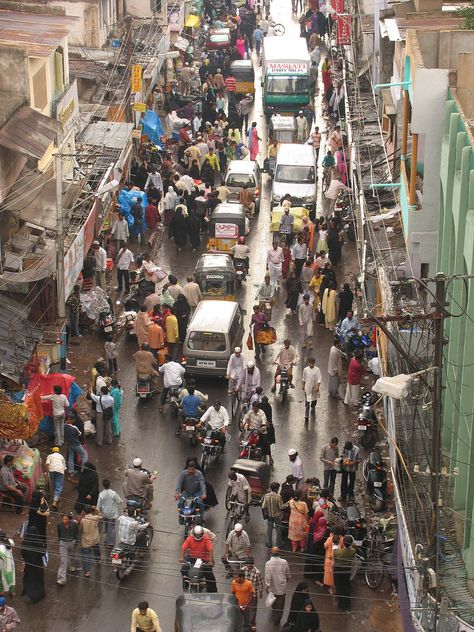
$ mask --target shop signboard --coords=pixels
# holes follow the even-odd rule
[[[64,275],[65,297],[67,298],[71,293],[83,266],[84,260],[84,227],[81,227],[69,249],[64,259]]]
[[[215,225],[215,238],[218,239],[220,238],[225,239],[238,239],[238,227],[236,224],[228,223],[221,223],[217,222]]]
[[[348,14],[337,14],[337,45],[350,45],[351,41],[351,16]]]
[[[140,93],[142,90],[142,65],[131,65],[131,93]]]

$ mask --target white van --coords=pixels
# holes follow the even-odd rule
[[[198,303],[188,328],[183,348],[183,354],[186,365],[186,374],[192,375],[225,376],[228,360],[236,346],[242,346],[242,340],[244,332],[244,325],[243,321],[244,313],[237,302],[213,300],[204,300]]]
[[[286,194],[290,194],[292,206],[300,206],[305,207],[311,211],[315,209],[316,201],[317,172],[315,163],[316,157],[312,145],[306,144],[281,144],[278,150],[272,184],[272,207],[280,205],[281,201]]]

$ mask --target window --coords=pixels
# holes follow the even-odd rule
[[[228,177],[226,182],[226,186],[231,187],[238,187],[242,188],[245,185],[250,188],[255,187],[255,181],[253,175],[246,174],[242,174],[230,173]]]
[[[275,177],[275,181],[283,183],[315,183],[315,172],[314,167],[310,166],[278,165]]]
[[[56,93],[62,93],[65,87],[63,57],[62,49],[58,48],[54,54],[55,80],[55,89]]]
[[[306,76],[270,76],[267,80],[267,93],[272,94],[306,94],[309,88],[308,77]]]
[[[32,81],[33,85],[33,92],[34,108],[36,109],[43,110],[46,106],[48,102],[47,91],[47,81],[46,66],[45,64],[37,71],[33,77]]]
[[[189,334],[188,345],[189,349],[196,351],[202,351],[221,352],[226,350],[226,341],[224,333],[215,333],[194,331]]]

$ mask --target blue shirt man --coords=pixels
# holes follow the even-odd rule
[[[341,333],[345,336],[343,337],[351,336],[355,335],[360,329],[360,324],[358,320],[353,315],[353,311],[348,311],[346,318],[342,321],[341,326]]]
[[[198,396],[194,394],[194,390],[192,387],[188,389],[188,394],[182,400],[182,408],[183,412],[186,417],[196,417],[200,416],[200,410],[201,400]]]
[[[180,475],[177,484],[175,492],[175,497],[178,501],[178,508],[181,508],[184,504],[185,499],[191,497],[195,498],[196,504],[199,508],[202,516],[204,513],[204,505],[203,501],[206,497],[206,485],[203,475],[200,471],[196,470],[195,463],[191,461],[188,465],[187,469],[183,470]]]

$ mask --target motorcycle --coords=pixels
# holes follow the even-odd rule
[[[334,504],[328,509],[328,521],[329,523],[343,528],[347,534],[352,536],[356,544],[361,544],[367,534],[367,524],[365,519],[361,514],[356,504],[348,505],[345,509]]]
[[[179,425],[178,429],[176,431],[177,436],[186,436],[189,438],[190,444],[193,447],[197,444],[197,437],[199,433],[199,426],[200,422],[199,418],[193,417],[185,417],[183,423]]]
[[[248,273],[248,269],[247,262],[242,259],[234,259],[234,267],[237,281],[240,285],[245,280]]]
[[[185,592],[192,593],[200,593],[207,592],[207,582],[202,568],[203,564],[202,560],[198,559],[192,564],[188,561],[184,563],[183,568],[187,569],[187,573],[183,577],[183,588]]]
[[[138,398],[145,400],[150,398],[153,396],[154,390],[152,384],[152,377],[149,375],[139,375],[136,382],[135,393]]]
[[[115,319],[113,315],[111,309],[105,310],[100,312],[98,321],[102,334],[109,335],[113,333],[115,325]]]
[[[378,433],[378,421],[376,417],[374,418],[359,411],[357,422],[357,435],[359,438],[359,442],[361,446],[367,449],[372,449],[376,444]]]
[[[280,373],[276,379],[276,383],[279,384],[279,392],[280,400],[282,404],[285,402],[290,385],[288,375],[288,371],[286,367],[280,367]]]
[[[211,429],[208,429],[201,433],[200,438],[202,449],[200,464],[203,475],[207,466],[212,458],[218,458],[222,452],[222,447],[217,436],[217,432]]]
[[[169,389],[166,402],[170,407],[172,411],[173,415],[177,416],[179,411],[179,394],[182,387],[181,385],[177,386],[171,386]]]
[[[129,545],[121,543],[114,546],[111,552],[110,557],[112,566],[115,570],[116,577],[121,582],[126,576],[130,575],[135,566],[141,561],[138,555],[138,549],[136,545]],[[135,520],[141,524],[145,533],[144,546],[145,550],[149,549],[153,538],[153,527],[145,517],[137,513]]]
[[[132,310],[130,311],[125,311],[123,315],[124,319],[124,328],[127,334],[127,338],[136,338],[135,323],[137,312]]]
[[[239,459],[249,459],[258,461],[261,460],[262,450],[259,445],[260,437],[258,430],[243,430],[239,439]]]
[[[193,527],[198,521],[202,524],[203,520],[202,514],[193,497],[186,497],[181,507],[178,507],[179,516],[178,519],[180,525],[184,525],[184,536],[187,537]]]
[[[363,471],[363,475],[365,482],[366,489],[369,495],[371,505],[374,511],[379,512],[384,510],[387,497],[387,472],[385,464],[379,450],[373,450],[364,462]]]

